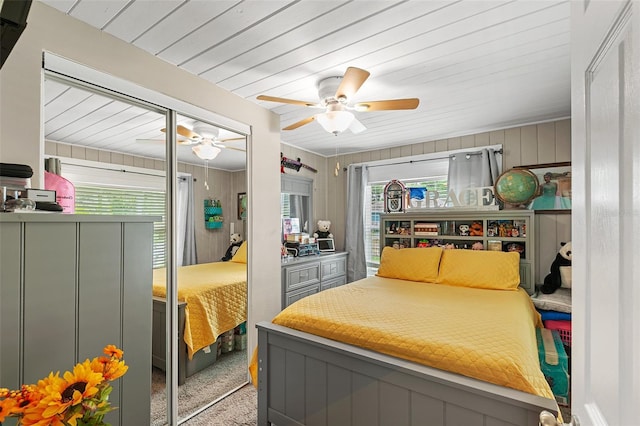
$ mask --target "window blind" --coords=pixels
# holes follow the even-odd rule
[[[150,215],[163,217],[162,221],[154,222],[153,245],[153,268],[165,267],[166,263],[165,249],[166,235],[166,225],[164,220],[165,206],[165,193],[161,191],[155,191],[109,187],[94,185],[77,185],[75,189],[75,214],[121,215]]]

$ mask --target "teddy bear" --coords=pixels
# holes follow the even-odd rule
[[[233,233],[230,237],[230,245],[227,250],[225,254],[221,259],[223,261],[227,261],[231,260],[243,242],[241,235],[237,233]]]
[[[332,223],[328,220],[318,220],[317,225],[317,231],[313,233],[314,238],[333,238],[333,234],[329,231],[331,224]]]
[[[570,287],[571,283],[570,276],[571,272],[570,268],[572,263],[572,245],[570,241],[562,244],[557,254],[555,259],[551,265],[550,272],[544,279],[544,282],[540,289],[542,293],[549,294],[554,293],[559,287]]]

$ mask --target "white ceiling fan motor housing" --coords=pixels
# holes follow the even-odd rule
[[[318,89],[318,95],[322,105],[326,106],[337,103],[346,104],[347,99],[336,99],[335,96],[338,89],[343,78],[342,76],[336,76],[332,77],[329,77],[319,81],[317,85]]]

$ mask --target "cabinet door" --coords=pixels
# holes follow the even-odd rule
[[[346,274],[346,257],[339,257],[337,258],[332,258],[321,261],[321,279],[323,282],[328,279],[341,276]]]
[[[283,308],[288,306],[293,303],[303,298],[316,293],[320,292],[320,284],[314,284],[301,289],[294,291],[285,293],[285,299]]]
[[[323,291],[327,289],[341,286],[345,284],[346,284],[346,275],[335,279],[325,281],[324,279],[321,284],[321,291]]]
[[[320,282],[320,262],[313,262],[311,263],[307,263],[298,266],[286,267],[284,272],[285,284],[285,292],[287,292],[312,284]]]

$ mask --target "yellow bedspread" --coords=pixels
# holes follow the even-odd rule
[[[209,263],[179,267],[177,272],[178,290],[178,300],[186,302],[184,340],[187,345],[189,360],[199,350],[214,343],[219,335],[237,326],[247,320],[247,269],[245,263],[225,262]],[[153,296],[166,297],[166,269],[154,269],[153,278]]]
[[[467,288],[375,277],[370,277],[354,283],[324,291],[300,300],[284,310],[274,318],[273,323],[362,347],[415,362],[553,399],[553,395],[540,369],[537,351],[535,327],[542,324],[525,290],[508,291]]]

